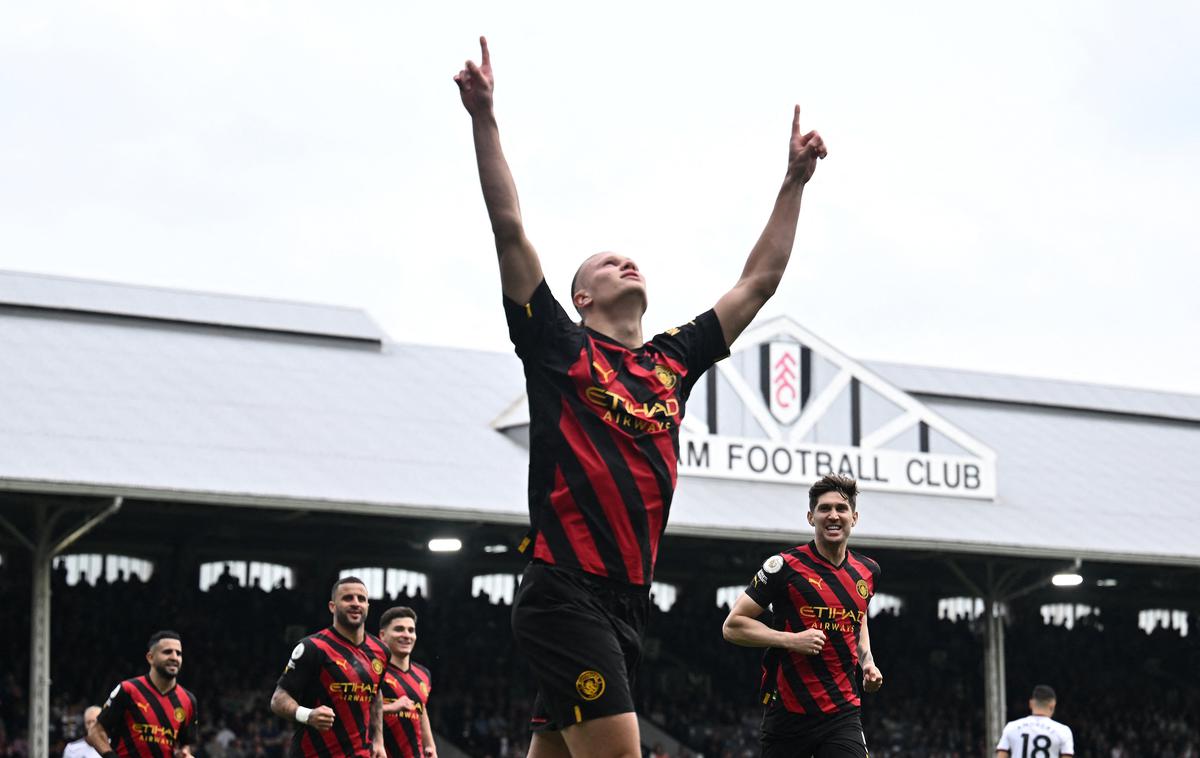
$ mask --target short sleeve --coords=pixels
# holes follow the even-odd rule
[[[1007,724],[1004,728],[995,749],[1012,752],[1012,742],[1011,735],[1012,731],[1011,724]]]
[[[774,602],[786,580],[783,576],[784,560],[782,555],[776,554],[766,559],[761,567],[756,573],[745,591],[748,597],[764,609]]]
[[[122,683],[118,683],[109,694],[104,702],[100,713],[97,718],[98,723],[111,735],[117,729],[121,727],[124,715],[131,701],[129,695],[125,690]]]
[[[191,714],[187,721],[182,725],[177,742],[181,745],[193,745],[197,743],[199,722],[198,703],[193,694],[189,693],[189,698],[191,702]]]
[[[297,644],[293,650],[281,676],[276,684],[303,705],[308,698],[309,691],[319,672],[319,649],[307,638]]]
[[[544,278],[535,290],[528,303],[517,303],[507,297],[502,298],[510,338],[518,356],[525,360],[535,358],[560,344],[567,336],[580,330],[553,296]]]
[[[688,323],[655,336],[652,341],[655,346],[671,357],[683,363],[687,371],[683,384],[683,391],[685,398],[701,375],[716,362],[729,355],[722,327],[714,310],[709,309]]]
[[[1071,729],[1064,725],[1062,728],[1063,733],[1061,738],[1063,743],[1060,750],[1060,755],[1065,756],[1074,756],[1075,751],[1073,739],[1073,733]]]

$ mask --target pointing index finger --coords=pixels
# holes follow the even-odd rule
[[[799,134],[800,114],[800,107],[797,103],[794,108],[794,115],[793,119],[792,128],[793,134]]]
[[[484,67],[490,65],[490,56],[487,41],[485,36],[480,36],[481,53],[482,57],[481,62]]]

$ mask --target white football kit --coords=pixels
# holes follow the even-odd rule
[[[1012,758],[1060,758],[1074,755],[1073,735],[1069,727],[1048,717],[1032,715],[1007,723],[995,749],[1008,751]]]

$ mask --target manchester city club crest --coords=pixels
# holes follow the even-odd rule
[[[674,388],[677,381],[677,374],[667,366],[661,364],[657,364],[654,369],[656,376],[665,388],[670,389]]]
[[[597,699],[602,696],[605,690],[605,681],[602,675],[598,672],[592,670],[588,670],[580,674],[576,682],[576,688],[580,696],[587,701],[592,701]]]

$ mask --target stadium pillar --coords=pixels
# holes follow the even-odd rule
[[[989,594],[985,601],[986,622],[985,627],[985,722],[986,736],[985,755],[993,755],[992,748],[998,741],[1005,722],[1006,712],[1005,626],[1001,611],[1001,601],[993,594]]]
[[[55,509],[46,502],[36,503],[34,511],[34,533],[31,537],[22,533],[6,520],[1,522],[31,550],[31,610],[29,718],[28,725],[29,756],[49,756],[50,700],[50,640],[52,563],[54,558],[97,525],[119,510],[124,499],[117,496],[110,505],[86,519],[81,524],[61,538],[55,539],[54,530],[59,520],[69,509],[65,507]]]
[[[986,563],[986,579],[982,588],[955,561],[951,560],[948,565],[968,590],[984,602],[984,674],[985,756],[994,755],[991,749],[997,743],[1005,722],[1006,694],[1004,643],[1005,631],[1003,615],[1003,588],[1012,577],[1008,575],[996,580],[994,563]]]

